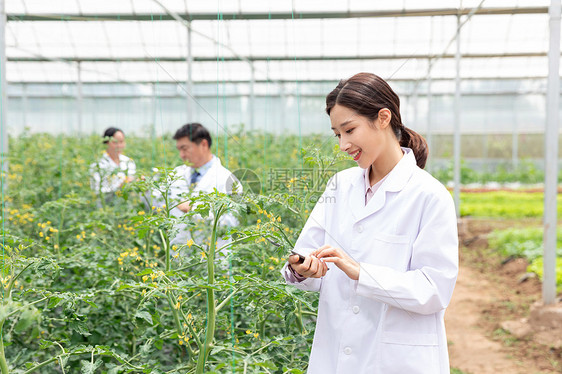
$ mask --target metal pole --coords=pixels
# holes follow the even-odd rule
[[[432,153],[433,143],[432,134],[431,101],[431,76],[432,58],[430,57],[427,62],[428,64],[427,75],[426,79],[427,83],[427,119],[426,138],[428,150],[428,161],[426,165],[426,169],[430,172],[432,171]],[[434,18],[432,16],[430,19],[430,31],[429,48],[428,50],[431,55],[432,51],[433,25]]]
[[[428,165],[425,167],[429,166],[428,170],[431,171],[433,163],[431,157],[433,153],[432,151],[433,147],[432,121],[431,114],[431,99],[432,101],[431,92],[431,73],[428,67],[427,86],[427,122],[426,139],[428,146]]]
[[[9,143],[7,131],[6,117],[7,103],[7,96],[6,92],[7,88],[6,73],[6,44],[5,40],[6,30],[6,21],[5,2],[4,0],[0,0],[0,130],[1,146],[0,155],[2,162],[2,195],[6,192],[7,185],[6,184],[8,172],[8,151]]]
[[[187,102],[186,101],[187,119],[188,123],[191,123],[193,120],[193,110],[195,106],[192,99],[193,93],[193,87],[192,66],[193,62],[192,47],[192,34],[191,23],[192,22],[188,21],[187,34],[187,73],[186,88],[187,92],[186,96]]]
[[[77,133],[80,135],[82,134],[83,124],[83,93],[82,89],[81,68],[81,62],[77,60],[77,115],[77,119],[78,129]]]
[[[460,61],[461,57],[460,48],[460,29],[461,23],[460,14],[457,17],[456,51],[455,58],[456,69],[455,88],[454,113],[454,195],[454,201],[458,218],[460,215],[460,185],[461,181],[460,174],[460,157],[461,153],[460,130],[460,110],[461,90],[460,67]]]
[[[286,107],[287,105],[287,101],[285,87],[284,83],[279,83],[280,90],[281,112],[281,122],[280,126],[276,127],[278,128],[278,134],[283,134],[285,133],[286,121],[286,113],[288,112]]]
[[[518,141],[519,136],[518,131],[518,116],[516,115],[515,100],[513,102],[512,114],[513,116],[513,122],[512,145],[512,166],[514,171],[517,169],[518,165]]]
[[[561,0],[552,0],[549,10],[550,20],[550,42],[548,55],[549,61],[549,69],[547,86],[546,109],[545,150],[545,186],[544,209],[544,223],[543,288],[543,301],[545,305],[554,303],[556,294],[556,270],[557,220],[557,190],[558,168],[558,138],[559,134],[558,123],[559,97],[560,93],[559,80],[560,34]]]
[[[23,125],[24,129],[27,126],[28,122],[27,112],[29,107],[28,102],[27,88],[27,84],[23,83],[22,86],[22,115]]]
[[[250,63],[251,72],[250,89],[249,111],[249,126],[250,130],[254,130],[254,116],[255,96],[255,91],[254,87],[255,83],[255,71],[253,63]]]

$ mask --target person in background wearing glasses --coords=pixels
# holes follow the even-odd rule
[[[121,189],[124,184],[134,180],[136,172],[136,166],[134,161],[130,158],[122,154],[126,146],[124,131],[115,127],[110,127],[104,131],[103,138],[103,143],[106,144],[106,149],[100,159],[90,165],[90,183],[92,190],[99,196],[98,205],[101,205],[101,198],[108,204],[115,197],[115,193]]]
[[[171,202],[178,203],[170,212],[174,217],[179,217],[191,210],[190,202],[185,201],[185,194],[210,193],[216,189],[219,193],[242,193],[242,188],[238,181],[230,171],[223,166],[219,158],[211,152],[212,140],[210,133],[201,123],[188,123],[178,129],[173,137],[180,157],[184,163],[173,170],[176,180],[170,187],[169,195]],[[170,243],[184,245],[187,241],[198,234],[189,231],[186,225],[182,224],[178,227],[179,231]],[[239,221],[231,214],[225,214],[219,222],[224,226],[236,226]],[[157,207],[162,207],[163,203],[162,199],[157,197],[152,204]],[[225,241],[219,240],[219,244]],[[195,215],[194,219],[199,218]]]
[[[458,250],[457,221],[452,197],[444,186],[424,170],[428,152],[426,141],[418,134],[402,124],[399,98],[384,79],[369,73],[360,73],[342,82],[326,97],[326,110],[341,150],[349,154],[358,166],[340,172],[334,176],[307,221],[293,250],[303,256],[291,255],[282,271],[287,282],[301,289],[320,292],[317,321],[308,370],[308,374],[352,373],[407,374],[423,373],[436,374],[450,373],[444,321],[444,314],[452,296],[458,272]]]

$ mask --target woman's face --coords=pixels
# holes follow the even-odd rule
[[[107,148],[108,152],[113,153],[121,154],[125,148],[126,144],[124,135],[121,131],[117,131],[109,140],[107,144]]]
[[[341,151],[348,153],[360,167],[365,169],[374,164],[384,156],[389,148],[392,137],[397,141],[391,130],[390,121],[391,112],[387,109],[381,110],[377,119],[373,121],[356,113],[356,112],[346,107],[339,105],[335,105],[330,112],[330,117],[331,123],[335,136],[339,138],[339,144]]]

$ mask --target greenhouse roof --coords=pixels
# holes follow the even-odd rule
[[[515,78],[545,78],[547,73],[548,27],[548,1],[540,0],[465,0],[455,8],[449,0],[391,2],[376,0],[320,1],[304,0],[282,1],[245,0],[233,1],[141,0],[122,1],[106,0],[5,0],[8,21],[6,32],[8,82],[76,82],[79,76],[82,82],[185,82],[188,76],[187,61],[191,54],[193,81],[330,81],[349,76],[359,71],[372,71],[386,78],[409,80],[440,79],[454,79],[456,72],[454,56],[457,15],[461,13],[461,74],[464,79]],[[191,29],[191,53],[188,46],[188,29]]]

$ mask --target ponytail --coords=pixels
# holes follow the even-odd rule
[[[428,146],[426,141],[421,135],[414,131],[402,125],[401,131],[400,144],[402,147],[406,147],[412,149],[418,166],[423,169],[426,163],[428,155]]]

